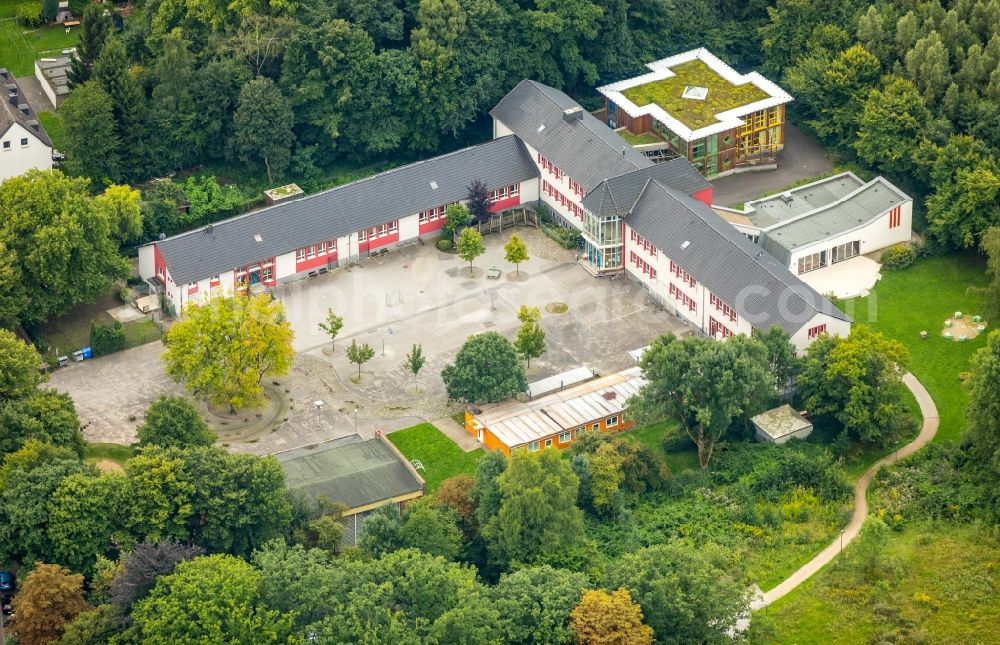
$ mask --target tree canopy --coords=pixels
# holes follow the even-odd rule
[[[213,444],[217,438],[216,434],[210,430],[198,411],[188,400],[178,396],[162,395],[147,408],[145,415],[145,422],[137,430],[140,446],[155,445],[163,447],[207,446]]]
[[[527,389],[527,382],[523,366],[519,363],[517,353],[511,342],[496,332],[488,332],[469,337],[456,356],[454,363],[447,365],[441,373],[450,398],[471,402],[485,403],[502,401]]]

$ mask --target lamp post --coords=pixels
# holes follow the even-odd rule
[[[391,327],[387,327],[387,333],[382,338],[382,356],[386,355],[385,354],[385,341],[387,337],[394,335],[394,331]]]
[[[898,440],[893,442],[894,444],[894,452],[893,457],[894,455],[893,463],[895,464],[898,460],[899,442]]]
[[[356,407],[355,406],[353,415],[354,419],[354,426],[355,434],[359,433],[358,432],[357,421],[357,414],[360,408]]]

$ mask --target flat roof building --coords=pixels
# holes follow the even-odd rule
[[[765,443],[782,444],[793,438],[805,439],[812,432],[813,424],[796,411],[790,405],[785,404],[752,417],[751,423],[755,430],[755,436],[759,442]]]
[[[34,65],[36,77],[53,107],[58,108],[63,100],[70,92],[68,76],[72,64],[70,56],[63,56],[54,58],[45,58],[35,61]]]

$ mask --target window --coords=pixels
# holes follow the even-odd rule
[[[366,230],[362,231],[358,231],[358,240],[359,242],[363,242],[368,239],[368,232],[369,231]]]
[[[808,339],[814,339],[821,334],[826,332],[826,324],[823,324],[813,327],[808,330]]]
[[[427,222],[428,220],[428,215],[429,211],[424,210],[426,211],[420,211],[419,214],[419,223],[423,224]]]
[[[767,122],[766,119],[766,110],[761,110],[754,113],[754,129],[757,130],[761,129],[765,127]]]
[[[271,282],[273,278],[273,266],[265,266],[262,271],[263,276],[262,279],[265,282]]]
[[[782,122],[782,111],[780,106],[775,106],[770,109],[768,118],[769,124],[773,126]]]
[[[558,438],[559,443],[565,443],[570,442],[572,438],[572,434],[569,430],[561,433]]]
[[[389,232],[392,233],[396,232],[398,229],[398,220],[393,220],[393,221],[389,223]]]
[[[20,144],[22,148],[24,147],[28,147],[29,142],[28,138],[23,138],[20,140]]]
[[[610,428],[618,425],[618,419],[617,415],[606,418],[606,427]]]
[[[328,248],[330,253],[335,253],[337,249],[337,245],[336,240],[332,240],[328,242]]]
[[[598,423],[594,423],[592,426],[592,430],[595,431],[595,432],[600,430],[600,424]]]
[[[296,260],[297,262],[301,262],[305,260],[305,249],[298,249],[296,252]]]
[[[547,438],[545,441],[545,447],[547,448],[551,447],[553,443],[553,439],[551,438]]]
[[[692,160],[698,160],[704,158],[705,154],[706,145],[704,140],[700,140],[692,145],[691,149],[692,151]]]
[[[713,317],[709,317],[709,335],[713,337],[726,338],[733,336],[733,333],[724,325]]]
[[[798,259],[798,273],[800,274],[827,266],[826,257],[826,251],[822,251]]]
[[[836,246],[832,249],[831,258],[831,263],[837,263],[856,256],[860,254],[860,241],[855,241]]]
[[[378,237],[385,237],[388,233],[388,229],[386,224],[383,224],[378,227]]]
[[[510,195],[511,197],[518,196],[519,194],[519,184],[515,184],[510,186]]]
[[[533,441],[528,444],[528,451],[530,452],[534,452],[539,450],[539,441]]]
[[[3,141],[3,149],[5,150],[9,150],[11,147],[11,142],[9,141]]]
[[[308,247],[307,256],[307,258],[311,259],[315,258],[316,252],[316,245],[312,245]]]
[[[317,253],[320,257],[326,255],[327,251],[327,243],[324,241],[319,244]]]

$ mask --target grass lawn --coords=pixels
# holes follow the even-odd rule
[[[124,445],[112,443],[88,443],[84,446],[84,459],[89,463],[96,462],[102,460],[108,460],[123,465],[125,461],[133,456],[137,452],[134,448]]]
[[[63,148],[63,124],[61,116],[54,112],[39,112],[38,118],[53,144],[53,148],[58,149]]]
[[[898,559],[902,566],[902,576],[896,581],[866,581],[856,561],[840,558],[801,586],[766,610],[763,620],[771,625],[773,636],[761,642],[788,644],[813,643],[850,643],[889,642],[876,635],[894,632],[910,620],[916,624],[911,628],[924,637],[898,640],[891,642],[976,643],[1000,642],[1000,604],[997,600],[996,589],[1000,582],[995,564],[1000,547],[996,539],[985,530],[969,524],[920,523],[908,526],[898,533],[892,533],[883,551],[884,557]],[[850,556],[853,544],[845,555]]]
[[[640,135],[636,135],[625,129],[623,129],[616,132],[632,146],[647,144],[663,143],[663,140],[651,133],[645,133]]]
[[[693,444],[687,450],[675,451],[665,451],[663,445],[663,437],[666,430],[676,424],[672,421],[665,421],[624,432],[622,436],[644,444],[656,453],[663,455],[671,472],[675,474],[685,470],[699,468],[696,449]]]
[[[935,441],[958,440],[965,425],[964,412],[968,398],[958,379],[959,373],[969,370],[969,359],[976,350],[985,345],[986,334],[965,343],[945,341],[940,335],[944,321],[956,311],[972,314],[978,313],[982,303],[981,297],[966,293],[969,286],[986,286],[985,265],[978,255],[968,253],[956,255],[926,258],[904,271],[884,271],[880,281],[869,297],[849,300],[838,304],[858,323],[866,324],[907,346],[911,354],[910,369],[929,391],[939,411],[941,422]],[[921,340],[919,334],[922,330],[929,333],[928,340]]]
[[[107,324],[114,321],[106,310],[122,305],[115,296],[110,294],[92,303],[78,305],[69,313],[61,317],[47,321],[39,330],[40,337],[48,347],[49,358],[60,355],[68,355],[71,351],[90,345],[90,323]],[[146,319],[141,319],[123,324],[126,337],[126,345],[130,348],[160,339],[161,335],[159,324]]]
[[[72,28],[69,34],[61,25],[26,28],[13,18],[16,6],[24,0],[0,0],[0,64],[19,77],[34,75],[34,61],[39,58],[59,54],[62,50],[75,46],[78,41],[79,28]]]
[[[768,98],[767,92],[750,83],[735,85],[722,77],[699,59],[675,65],[670,69],[676,74],[669,78],[642,84],[622,91],[623,95],[639,107],[654,103],[690,128],[697,129],[717,122],[715,114]],[[682,95],[687,85],[708,88],[708,93],[704,100],[685,99]]]
[[[433,425],[429,423],[424,423],[387,434],[387,438],[410,460],[418,460],[425,467],[419,471],[426,482],[428,493],[433,492],[443,480],[462,474],[473,474],[478,460],[484,453],[484,449],[480,448],[466,453],[456,444]]]

